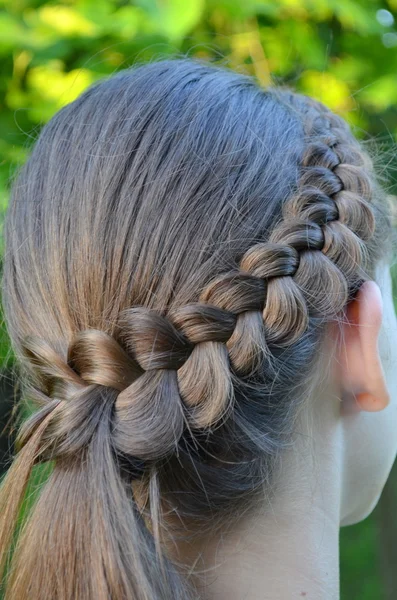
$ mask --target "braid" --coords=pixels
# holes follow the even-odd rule
[[[119,317],[114,336],[95,330],[80,331],[69,348],[67,364],[48,346],[41,341],[26,341],[25,349],[33,363],[41,366],[41,375],[45,374],[53,396],[66,400],[72,386],[74,394],[58,408],[57,416],[47,429],[48,444],[43,447],[56,447],[56,455],[73,454],[85,446],[97,424],[92,422],[90,406],[86,399],[91,386],[106,386],[116,391],[113,436],[114,446],[120,456],[155,460],[175,450],[186,426],[201,428],[212,426],[229,415],[233,405],[232,375],[246,376],[258,370],[266,356],[276,348],[292,345],[306,332],[311,318],[334,319],[365,277],[365,244],[374,233],[375,219],[371,205],[372,187],[365,156],[344,121],[313,100],[288,92],[276,91],[279,97],[303,117],[307,139],[297,189],[283,205],[282,216],[266,242],[257,243],[245,252],[237,268],[218,276],[205,287],[197,302],[171,309],[164,315],[143,306],[125,309]],[[142,419],[151,419],[151,440],[145,438]],[[27,423],[20,436],[20,444],[24,444],[33,430]],[[74,421],[73,433],[68,433],[62,423]],[[112,360],[113,372],[108,376],[106,366]],[[41,415],[47,417],[47,404]],[[40,420],[36,414],[34,421],[36,427]]]
[[[285,89],[260,90],[250,78],[188,60],[166,61],[126,71],[96,85],[59,112],[44,129],[13,190],[5,226],[6,247],[2,290],[6,321],[22,370],[22,393],[39,407],[19,429],[16,458],[0,494],[0,579],[7,562],[29,477],[34,463],[54,460],[54,465],[13,553],[6,598],[42,598],[196,600],[182,565],[174,565],[163,547],[163,518],[176,512],[175,534],[214,532],[218,525],[254,506],[258,495],[269,492],[281,451],[291,442],[297,405],[307,397],[307,382],[318,355],[325,324],[336,319],[383,254],[388,231],[371,162],[344,122],[320,103]]]

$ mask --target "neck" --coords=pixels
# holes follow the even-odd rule
[[[308,424],[307,411],[298,421],[296,428],[297,434],[293,448],[283,454],[273,502],[265,499],[255,514],[247,515],[229,526],[222,534],[178,546],[178,559],[189,565],[194,565],[194,572],[198,574],[196,586],[203,600],[286,600],[302,598],[320,600],[339,600],[339,541],[342,464],[342,437],[339,413],[340,403],[332,394],[328,397],[322,394],[311,410],[311,425]]]

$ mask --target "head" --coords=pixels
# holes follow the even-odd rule
[[[44,128],[15,182],[5,224],[5,249],[2,292],[7,327],[18,364],[23,396],[36,407],[19,431],[16,456],[2,489],[0,543],[4,563],[33,464],[50,462],[54,465],[22,532],[9,569],[7,598],[113,599],[184,599],[194,595],[163,547],[164,531],[177,535],[177,525],[168,516],[177,515],[184,531],[211,531],[264,501],[264,490],[270,495],[284,451],[293,445],[296,421],[323,375],[319,356],[330,365],[329,381],[339,398],[344,428],[346,478],[341,520],[352,523],[371,511],[391,467],[397,444],[390,417],[381,418],[392,405],[386,379],[393,376],[378,341],[382,324],[389,323],[382,339],[387,340],[395,323],[388,275],[380,290],[374,280],[388,268],[390,227],[385,202],[369,158],[344,121],[316,101],[281,88],[262,89],[250,78],[192,60],[176,60],[125,70],[95,85],[56,114]],[[352,482],[356,472],[371,482],[366,499],[358,505]],[[363,429],[376,442],[363,449],[360,440]]]

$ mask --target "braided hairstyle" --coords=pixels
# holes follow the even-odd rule
[[[167,510],[176,511],[180,520],[207,531],[239,514],[270,489],[280,453],[293,439],[294,416],[305,394],[327,323],[337,320],[363,281],[372,276],[376,263],[386,250],[390,221],[369,158],[344,121],[320,103],[284,88],[260,89],[251,78],[191,60],[173,60],[125,70],[93,86],[61,111],[45,126],[14,186],[5,224],[5,252],[3,270],[3,302],[7,326],[20,369],[21,394],[37,407],[19,429],[15,459],[2,488],[0,499],[0,541],[2,569],[11,556],[8,551],[33,465],[51,461],[53,468],[25,524],[7,569],[6,599],[161,600],[196,598],[193,588],[183,577],[183,567],[171,563],[163,544]]]

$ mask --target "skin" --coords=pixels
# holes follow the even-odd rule
[[[178,558],[199,572],[197,586],[202,597],[208,600],[288,600],[294,599],[339,600],[339,527],[359,522],[368,516],[376,505],[397,453],[397,322],[394,310],[389,266],[380,265],[375,281],[365,283],[347,310],[343,324],[330,326],[310,396],[297,417],[295,445],[282,456],[273,501],[266,500],[256,511],[231,524],[223,534],[179,546],[175,551]]]

